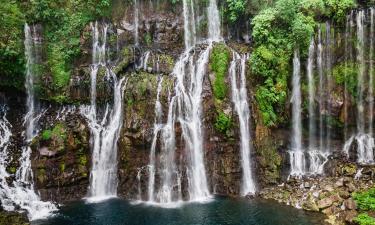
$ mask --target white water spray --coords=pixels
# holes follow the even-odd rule
[[[248,59],[248,55],[243,55],[242,57],[237,53],[233,52],[233,59],[230,65],[229,72],[231,80],[232,97],[232,101],[234,104],[235,110],[239,118],[240,130],[241,166],[242,164],[242,180],[241,193],[244,197],[249,194],[254,194],[256,190],[254,181],[252,173],[251,162],[251,150],[250,119],[250,112],[249,105],[247,100],[246,77],[246,63]]]
[[[122,125],[123,97],[125,87],[123,78],[119,80],[116,75],[107,64],[106,55],[107,25],[100,26],[97,22],[92,26],[93,38],[93,63],[91,66],[91,103],[90,107],[81,107],[81,113],[87,118],[91,132],[92,162],[92,168],[90,176],[90,184],[88,192],[88,201],[91,202],[101,201],[112,197],[116,197],[117,193],[117,143]],[[104,115],[101,120],[97,118],[96,95],[96,79],[99,67],[104,67],[106,72],[106,78],[111,80],[113,84],[113,100],[112,107],[107,105]]]
[[[299,54],[297,49],[294,53],[293,64],[293,71],[292,94],[291,100],[292,106],[292,124],[293,128],[291,143],[290,159],[291,167],[290,175],[300,177],[306,174],[305,167],[306,169],[304,152],[302,146],[302,134],[301,103],[301,97],[300,74],[300,67]]]

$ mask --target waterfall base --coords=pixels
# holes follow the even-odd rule
[[[351,157],[351,152],[356,152],[356,160],[359,164],[366,165],[371,165],[375,164],[374,157],[375,142],[374,137],[370,134],[360,133],[352,136],[345,142],[343,150],[345,155],[349,158]]]

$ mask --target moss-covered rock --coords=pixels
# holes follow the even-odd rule
[[[0,210],[0,225],[30,225],[29,221],[26,215],[27,214],[22,214],[15,212],[9,212]]]
[[[90,157],[89,134],[89,128],[85,121],[81,116],[74,114],[69,114],[65,120],[58,121],[53,125],[43,130],[40,135],[34,139],[31,146],[33,151],[32,166],[37,187],[43,198],[51,199],[59,202],[78,199],[85,196],[88,183],[88,176],[90,169]]]

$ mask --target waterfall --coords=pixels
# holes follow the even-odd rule
[[[309,144],[307,153],[308,163],[308,167],[306,172],[310,175],[320,175],[324,173],[324,166],[328,161],[328,157],[329,153],[325,151],[322,147],[323,137],[323,132],[320,133],[320,144],[318,145],[316,141],[315,135],[317,134],[316,130],[315,101],[316,91],[314,77],[314,70],[315,46],[314,39],[312,38],[309,48],[306,70],[307,71],[308,89],[308,104],[309,126]],[[322,57],[322,46],[319,31],[319,39],[317,55],[318,55],[317,62],[319,69],[319,76],[321,81],[323,80]],[[320,115],[320,127],[323,127],[323,121]],[[324,100],[321,98],[320,103]],[[320,85],[324,84],[320,81]],[[319,88],[322,89],[322,86]]]
[[[357,122],[357,132],[350,137],[345,143],[342,151],[349,157],[351,147],[356,143],[357,157],[357,162],[361,164],[374,164],[374,157],[375,141],[373,135],[373,100],[374,102],[373,93],[373,64],[374,48],[373,44],[374,32],[374,9],[370,8],[370,27],[369,32],[366,28],[366,22],[368,19],[365,10],[360,10],[356,12],[355,20],[357,39],[356,46],[357,54],[356,59],[359,66],[357,81],[358,79],[357,92],[357,114],[356,118]],[[367,60],[366,55],[367,49],[369,49],[369,57]],[[371,80],[367,84],[367,79]],[[369,40],[365,40],[367,36]]]
[[[351,12],[347,17],[346,21],[345,36],[345,65],[347,68],[349,64],[348,63],[349,60],[352,60],[352,51],[350,47],[349,46],[349,39],[351,38],[352,34],[353,14],[353,12]],[[348,91],[348,86],[347,81],[345,78],[344,89],[344,102],[345,100],[344,109],[344,114],[347,119],[348,117],[348,107],[347,102],[349,101],[346,99],[350,98],[347,93]],[[347,140],[348,130],[348,125],[347,121],[345,121],[344,126],[344,139]],[[345,77],[349,76],[348,75],[346,71],[345,73]]]
[[[324,128],[323,113],[325,109],[324,106],[324,96],[325,98],[324,91],[324,84],[325,82],[324,77],[323,58],[323,54],[322,33],[321,28],[320,26],[318,33],[318,44],[317,59],[317,63],[319,78],[319,147],[320,149],[324,149]]]
[[[368,92],[369,100],[369,133],[371,137],[373,134],[373,124],[374,120],[373,116],[374,112],[374,94],[373,90],[374,84],[373,80],[374,78],[373,72],[374,74],[374,67],[373,69],[374,64],[373,60],[374,54],[374,22],[375,10],[374,8],[370,8],[370,33],[369,38],[370,42],[370,46],[369,51],[370,49],[369,58],[369,94]]]
[[[194,0],[183,0],[183,6],[184,26],[184,31],[185,49],[189,49],[195,45],[197,41],[196,38],[196,28],[195,17]]]
[[[312,38],[310,43],[308,56],[307,65],[308,90],[308,103],[309,125],[309,149],[310,151],[314,149],[316,149],[316,145],[315,134],[316,134],[315,117],[315,84],[313,71],[313,67],[315,50],[315,46],[314,39]]]
[[[134,33],[135,45],[138,46],[139,44],[139,9],[138,0],[134,0]]]
[[[37,49],[40,44],[40,40],[36,37],[37,32],[35,26],[29,27],[26,23],[24,29],[25,35],[25,39],[24,43],[25,47],[26,67],[26,79],[25,86],[27,94],[27,113],[24,119],[25,131],[24,136],[26,144],[22,149],[21,159],[19,159],[20,165],[16,172],[15,179],[12,186],[6,180],[11,176],[6,170],[6,168],[9,158],[8,146],[11,144],[10,139],[12,135],[10,123],[6,120],[6,109],[3,105],[0,111],[0,153],[1,157],[0,164],[0,169],[1,187],[0,192],[2,206],[5,210],[10,211],[17,210],[17,207],[27,211],[29,219],[32,220],[42,219],[51,215],[53,211],[57,210],[56,206],[52,203],[40,201],[40,198],[34,189],[33,175],[32,173],[30,155],[31,157],[31,149],[28,145],[37,133],[36,128],[36,124],[39,118],[43,115],[43,111],[39,114],[36,109],[34,89],[34,83],[35,73],[34,66],[37,62],[38,54]]]
[[[155,120],[154,125],[153,136],[150,153],[149,175],[148,186],[148,200],[149,202],[153,202],[155,201],[154,196],[155,186],[154,188],[155,182],[155,169],[156,165],[155,152],[156,148],[157,140],[159,133],[163,126],[162,121],[163,114],[162,107],[160,100],[160,94],[162,90],[162,87],[163,77],[159,77],[157,92],[157,96],[155,104]]]
[[[364,112],[364,100],[363,98],[365,85],[364,81],[365,77],[365,48],[365,37],[364,26],[365,14],[363,10],[359,11],[356,18],[357,28],[357,60],[359,64],[358,78],[358,86],[357,113],[357,126],[358,132],[362,134],[363,133],[365,132],[365,120],[364,122],[365,117]]]
[[[326,63],[325,68],[327,84],[325,92],[326,92],[326,108],[328,116],[330,116],[332,111],[330,101],[331,92],[333,88],[332,71],[332,58],[333,60],[332,51],[333,46],[332,39],[333,39],[331,29],[331,24],[328,20],[326,23],[326,43],[325,61]],[[328,152],[330,152],[331,144],[331,128],[328,124],[326,118],[325,123],[326,132],[325,139],[325,147],[323,151]]]
[[[9,187],[7,180],[10,176],[6,169],[8,164],[9,156],[8,148],[10,145],[12,134],[11,129],[11,125],[7,119],[7,109],[6,105],[1,105],[0,108],[0,186],[0,190],[1,204],[4,209],[9,211],[14,210],[13,201],[7,197],[11,191],[11,187]]]
[[[291,101],[292,105],[292,125],[293,127],[291,143],[291,151],[289,152],[290,156],[291,170],[290,175],[299,177],[305,175],[305,159],[304,152],[302,148],[302,135],[301,104],[301,97],[300,74],[300,68],[299,53],[296,49],[294,53],[293,64],[293,70],[292,93]]]
[[[246,55],[241,56],[237,53],[233,52],[233,59],[230,65],[229,72],[231,80],[232,97],[232,101],[239,119],[240,130],[240,134],[241,162],[243,174],[242,182],[241,193],[244,196],[248,194],[254,194],[256,190],[255,185],[252,174],[251,161],[251,149],[250,142],[251,144],[250,125],[250,112],[249,105],[247,100],[246,77],[246,61],[248,60],[248,56]],[[240,66],[240,72],[238,76],[238,66]]]
[[[215,0],[211,0],[207,10],[208,14],[208,25],[209,29],[208,38],[208,45],[206,49],[200,52],[198,58],[195,51],[190,51],[196,46],[196,30],[194,1],[187,0],[183,0],[183,6],[185,50],[176,63],[172,73],[175,79],[174,93],[170,93],[167,120],[163,125],[158,109],[158,96],[155,108],[155,114],[154,135],[151,147],[150,156],[150,175],[148,183],[148,199],[150,203],[157,204],[164,206],[172,206],[182,201],[182,174],[186,174],[188,187],[187,188],[189,201],[204,201],[211,197],[208,186],[204,161],[203,145],[204,137],[201,118],[202,110],[202,102],[203,82],[211,50],[213,46],[212,41],[216,41],[221,40],[220,31],[220,21],[219,14]],[[176,149],[176,132],[175,127],[178,123],[182,132],[182,139],[184,146],[186,165],[177,167],[175,151]],[[156,168],[156,161],[155,151],[157,140],[160,135],[160,165]],[[155,189],[155,177],[157,173],[161,177],[160,188]]]
[[[223,38],[221,38],[220,25],[220,16],[218,8],[216,2],[216,0],[210,0],[209,3],[209,7],[207,8],[208,24],[208,36],[209,40],[214,41],[219,41]]]
[[[80,112],[87,118],[91,133],[92,161],[92,168],[90,176],[90,184],[88,194],[88,201],[100,201],[117,195],[117,143],[122,125],[122,121],[123,95],[126,84],[124,86],[124,78],[119,80],[108,64],[106,58],[107,25],[99,26],[97,21],[92,27],[93,41],[91,73],[91,103],[90,107],[82,107]],[[97,118],[96,93],[96,80],[99,67],[104,67],[106,73],[105,77],[113,82],[113,102],[112,107],[107,104],[104,115],[101,119]]]

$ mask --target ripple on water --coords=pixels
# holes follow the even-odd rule
[[[136,204],[118,199],[110,199],[106,201],[93,204],[88,204],[84,202],[76,202],[63,207],[54,217],[47,220],[36,221],[31,224],[36,225],[315,225],[322,224],[323,218],[320,214],[304,212],[304,211],[281,205],[271,201],[221,198],[216,198],[215,200],[207,203],[193,203],[183,204],[177,208],[166,208],[155,205],[143,204]]]

